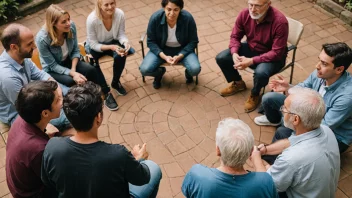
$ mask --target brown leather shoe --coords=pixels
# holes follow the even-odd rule
[[[225,88],[220,91],[221,96],[229,96],[244,90],[246,89],[246,85],[244,81],[243,80],[241,81],[232,82],[229,86]]]
[[[245,112],[248,113],[255,110],[258,106],[260,102],[261,98],[261,95],[256,96],[252,95],[250,95],[248,99],[246,101],[244,106],[245,108]]]

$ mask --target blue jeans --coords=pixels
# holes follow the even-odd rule
[[[71,125],[64,112],[62,108],[60,111],[60,115],[59,118],[54,119],[50,120],[50,123],[53,125],[61,132],[66,129],[67,129],[71,127]]]
[[[282,113],[280,112],[280,108],[284,103],[284,99],[285,101],[286,97],[284,94],[275,92],[267,92],[262,98],[262,106],[265,112],[265,114],[268,119],[271,123],[277,123],[281,122],[282,117]]]
[[[150,160],[145,160],[140,163],[145,164],[148,166],[150,173],[150,179],[149,183],[141,186],[137,186],[130,184],[129,183],[129,187],[130,195],[135,198],[147,198],[152,197],[150,198],[155,198],[158,192],[160,181],[162,177],[162,175],[160,167],[154,162]]]
[[[101,86],[103,94],[108,94],[106,93],[110,92],[110,88],[106,82],[105,78],[99,64],[99,59],[104,56],[107,55],[111,57],[113,57],[114,61],[113,62],[113,75],[112,84],[116,84],[119,80],[125,67],[126,60],[127,56],[122,57],[119,55],[114,51],[109,50],[101,52],[94,51],[94,50],[90,48],[88,43],[88,45],[85,45],[85,49],[87,53],[92,55],[93,56],[96,68],[98,85],[99,84]],[[122,45],[117,41],[114,40],[108,43],[102,43],[105,44],[115,44],[124,47],[123,45]],[[132,46],[128,52],[128,55],[136,53]]]
[[[265,62],[250,66],[254,71],[254,80],[253,87],[252,92],[251,90],[252,95],[260,95],[261,88],[265,87],[268,83],[271,76],[277,73],[284,67],[286,59],[286,54],[280,61],[272,62]],[[230,49],[226,49],[218,54],[216,57],[216,61],[223,73],[228,83],[235,81],[241,81],[242,79],[238,71],[234,67],[234,62],[231,54]],[[240,56],[244,56],[250,58],[261,55],[254,51],[252,52],[247,43],[242,43],[238,53]]]
[[[158,74],[157,70],[160,65],[166,61],[153,53],[149,51],[143,60],[143,61],[139,69],[140,69],[142,75],[145,76],[154,76],[154,77]],[[192,52],[183,58],[180,62],[181,63],[186,67],[187,73],[191,76],[197,76],[200,72],[201,68],[200,67],[200,63],[196,54]],[[181,48],[175,48],[165,47],[164,51],[163,51],[166,55],[171,56],[179,55],[178,54],[181,50]]]

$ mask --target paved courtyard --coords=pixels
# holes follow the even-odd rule
[[[244,102],[250,93],[250,89],[236,95],[224,98],[219,95],[218,90],[228,85],[214,59],[217,53],[228,47],[230,33],[237,15],[247,4],[245,0],[185,0],[185,9],[192,13],[197,23],[199,41],[199,57],[202,68],[199,78],[198,86],[185,84],[184,67],[167,67],[167,72],[163,79],[163,87],[158,90],[153,89],[152,84],[153,79],[146,77],[147,82],[143,83],[138,67],[142,61],[141,48],[138,42],[142,34],[146,29],[150,15],[160,7],[160,0],[117,0],[117,6],[125,12],[127,35],[136,51],[135,55],[128,57],[126,67],[121,80],[128,92],[127,96],[116,96],[120,109],[114,112],[104,109],[104,125],[100,128],[99,137],[103,141],[122,144],[130,149],[134,145],[146,142],[151,159],[160,165],[163,172],[158,197],[183,197],[181,190],[181,185],[185,175],[192,165],[199,163],[214,167],[219,166],[219,159],[215,154],[215,133],[219,120],[228,117],[239,118],[248,124],[251,128],[257,144],[262,143],[270,143],[275,131],[275,127],[259,127],[252,121],[258,114],[257,112],[245,113],[243,108]],[[343,22],[332,15],[311,3],[303,0],[273,0],[273,5],[288,16],[300,21],[306,26],[300,42],[296,58],[297,62],[294,73],[294,84],[303,80],[312,72],[317,62],[322,43],[342,41],[352,47],[352,27],[346,26]],[[67,0],[59,4],[69,12],[78,29],[79,42],[83,42],[86,37],[86,31],[85,22],[88,15],[94,7],[94,0]],[[339,198],[352,197],[352,152],[346,152],[341,157],[341,170],[339,186],[335,196]],[[5,145],[1,138],[0,147],[0,197],[12,197],[7,187],[5,175]],[[30,28],[36,33],[44,23],[45,11],[43,10],[18,21]],[[112,65],[110,59],[104,59],[102,65],[107,80],[111,83],[112,71]],[[243,72],[243,77],[249,88],[253,86],[251,74]],[[282,74],[288,79],[289,70]],[[250,162],[245,167],[251,171]],[[0,53],[4,49],[0,45]]]

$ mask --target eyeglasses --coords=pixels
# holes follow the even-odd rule
[[[265,3],[262,5],[248,3],[249,8],[252,9],[253,8],[255,10],[259,10],[260,9],[268,3],[267,1],[266,3]]]
[[[282,106],[281,106],[279,111],[283,113],[291,114],[295,115],[297,114],[287,111],[284,110],[287,109],[283,104]]]

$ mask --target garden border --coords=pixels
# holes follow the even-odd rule
[[[321,7],[345,22],[347,24],[351,26],[352,26],[352,12],[349,11],[345,9],[331,0],[317,0],[317,4]]]

